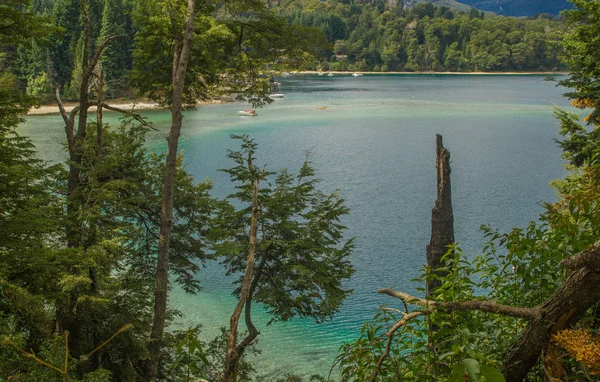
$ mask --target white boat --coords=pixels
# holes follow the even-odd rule
[[[327,74],[328,77],[332,77],[335,75],[332,73]]]
[[[284,94],[280,93],[273,93],[275,94],[270,94],[269,97],[273,99],[276,98],[284,98],[285,96]]]
[[[239,115],[244,116],[257,116],[257,114],[255,110],[253,109],[245,109],[247,110],[239,111],[238,113]]]
[[[354,73],[351,75],[355,77],[362,76],[364,75],[361,73]]]

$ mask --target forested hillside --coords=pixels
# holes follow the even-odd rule
[[[437,7],[430,3],[420,3],[408,9],[397,5],[392,7],[385,1],[329,1],[306,0],[296,1],[282,0],[275,10],[292,22],[320,28],[333,46],[333,50],[322,53],[328,57],[312,69],[332,70],[413,71],[547,71],[564,68],[558,58],[558,50],[553,42],[555,34],[564,27],[561,21],[540,17],[533,19],[521,19],[490,15],[473,9],[468,12],[457,11],[445,6]]]
[[[325,34],[330,46],[321,48],[317,60],[300,65],[295,69],[367,71],[549,71],[562,69],[554,35],[564,27],[561,21],[543,17],[532,19],[521,19],[490,15],[476,10],[461,11],[448,7],[422,3],[409,7],[397,2],[378,0],[372,1],[302,0],[296,1],[285,0],[271,3],[271,10],[293,23],[317,28]],[[82,69],[79,63],[83,53],[82,8],[77,0],[37,0],[31,3],[32,11],[47,18],[51,24],[59,28],[62,32],[50,38],[50,45],[38,40],[30,49],[16,48],[5,55],[2,60],[19,79],[23,88],[43,102],[52,101],[54,85],[61,87],[63,99],[75,99],[79,85],[78,79]],[[118,36],[106,49],[99,62],[105,77],[105,94],[108,98],[120,96],[137,96],[136,90],[132,90],[130,71],[133,65],[134,37],[143,19],[144,2],[135,0],[89,0],[87,11],[91,26],[89,40],[91,50],[108,35]]]

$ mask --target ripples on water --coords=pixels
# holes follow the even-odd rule
[[[233,104],[208,106],[186,114],[181,143],[188,169],[199,180],[209,177],[215,180],[215,195],[223,196],[233,191],[225,175],[215,170],[231,166],[225,157],[227,149],[237,148],[228,137],[231,133],[249,133],[259,144],[258,158],[272,169],[287,167],[296,171],[308,150],[326,192],[339,188],[352,212],[343,222],[348,226],[348,237],[356,237],[353,261],[358,272],[346,285],[356,291],[346,302],[341,312],[329,323],[317,325],[306,319],[266,326],[268,317],[257,308],[257,326],[261,332],[259,344],[264,353],[257,361],[258,370],[273,376],[286,371],[308,376],[314,372],[326,373],[342,341],[356,337],[363,322],[371,317],[382,303],[395,304],[390,298],[377,295],[377,288],[390,286],[413,292],[418,285],[411,283],[425,261],[425,245],[429,242],[430,214],[435,197],[435,133],[441,133],[451,154],[453,196],[456,238],[467,253],[474,257],[484,242],[477,228],[484,223],[504,231],[516,226],[523,227],[541,212],[540,202],[554,199],[554,191],[548,187],[549,181],[563,176],[559,150],[553,140],[557,135],[557,123],[551,115],[552,104],[567,105],[560,94],[564,91],[543,80],[543,76],[473,76],[415,75],[411,76],[338,76],[334,77],[296,76],[280,80],[286,97],[259,111],[257,118],[239,117],[236,111],[245,109],[248,105]],[[170,296],[170,304],[184,313],[175,326],[181,328],[201,323],[208,337],[217,334],[219,326],[226,326],[235,302],[230,296],[231,286],[219,264],[209,264],[198,275],[204,288],[199,296],[188,296],[176,288]],[[53,161],[64,157],[57,142],[64,140],[59,116],[31,117],[21,131],[32,136],[45,157]],[[161,130],[152,134],[149,144],[153,149],[164,150],[169,117],[166,112],[148,112],[148,116]]]

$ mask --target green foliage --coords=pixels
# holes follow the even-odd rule
[[[4,0],[0,6],[0,46],[7,44],[18,44],[27,42],[31,39],[45,36],[52,31],[48,18],[41,17],[30,9],[31,0]]]
[[[158,244],[158,222],[163,161],[161,155],[149,154],[143,146],[146,129],[127,120],[117,129],[104,128],[102,158],[97,158],[96,137],[91,133],[85,142],[81,170],[82,183],[73,197],[80,201],[77,214],[85,224],[82,234],[83,249],[67,250],[61,245],[64,202],[52,182],[62,176],[54,169],[48,169],[33,157],[33,149],[30,142],[16,136],[0,141],[8,146],[0,160],[0,177],[11,180],[2,183],[6,188],[0,187],[0,204],[6,212],[0,220],[0,227],[5,230],[0,246],[2,250],[0,280],[2,295],[0,302],[1,319],[11,325],[11,333],[26,331],[25,343],[35,349],[47,340],[46,330],[56,313],[75,305],[69,315],[80,322],[80,341],[84,350],[95,348],[99,339],[107,338],[127,322],[133,323],[133,330],[118,337],[102,352],[106,367],[116,379],[127,379],[138,373],[134,365],[146,357],[146,338],[149,330],[154,282],[152,267]],[[207,194],[211,186],[208,182],[197,184],[180,165],[177,172],[178,182],[175,206],[172,257],[173,280],[190,292],[198,291],[199,283],[195,276],[203,259],[207,257],[203,235],[212,206]],[[9,361],[0,356],[0,365]],[[94,269],[94,278],[88,273],[90,268]]]
[[[498,370],[499,365],[507,346],[511,344],[525,324],[521,320],[471,311],[441,312],[430,313],[424,317],[407,321],[392,338],[388,357],[384,358],[379,369],[377,365],[385,351],[388,339],[387,334],[397,322],[410,312],[382,307],[371,322],[365,323],[358,339],[341,347],[337,359],[343,380],[353,381],[370,380],[378,369],[379,381],[393,376],[397,379],[413,381],[445,380],[460,381],[467,380],[478,381],[483,380],[504,381]],[[485,283],[483,275],[487,271],[484,254],[472,262],[467,260],[459,247],[451,247],[444,258],[447,272],[440,277],[427,267],[417,281],[424,284],[426,279],[439,278],[442,284],[434,293],[434,299],[440,301],[491,300],[493,295],[512,294],[499,280],[497,288],[488,286],[483,289]],[[491,290],[489,294],[477,296],[474,291]],[[433,324],[437,330],[431,330]]]
[[[271,101],[265,93],[268,88],[268,76],[264,69],[266,65],[278,63],[279,69],[301,65],[307,53],[323,44],[321,35],[310,29],[297,26],[291,26],[267,10],[262,1],[229,1],[226,6],[218,2],[199,2],[196,12],[195,31],[192,41],[190,61],[186,75],[184,103],[191,107],[199,99],[205,99],[223,92],[236,93],[238,100],[246,99],[257,106]],[[134,53],[134,68],[131,74],[134,83],[140,92],[165,105],[170,105],[173,58],[173,52],[182,38],[182,25],[186,11],[185,4],[174,4],[170,1],[155,0],[146,3],[136,11],[137,26],[140,31],[136,36],[136,49]]]
[[[53,88],[47,74],[45,72],[33,77],[28,81],[27,88],[27,94],[32,97],[36,100],[41,103],[48,102],[52,99]]]
[[[174,373],[177,375],[184,375],[184,380],[187,382],[192,381],[192,378],[204,377],[204,369],[210,364],[203,351],[202,342],[197,338],[200,330],[197,326],[196,328],[190,328],[185,332],[184,337],[179,340],[175,345],[175,349],[173,362],[169,366],[169,371]]]
[[[339,220],[349,212],[337,191],[327,195],[316,188],[318,181],[314,176],[314,169],[306,160],[296,175],[283,170],[275,176],[271,187],[261,187],[259,194],[260,207],[259,222],[259,235],[256,254],[256,270],[253,282],[256,286],[252,298],[263,305],[272,316],[272,321],[280,320],[285,321],[295,317],[312,317],[318,322],[328,319],[339,309],[343,300],[351,291],[344,289],[341,283],[352,275],[353,269],[348,257],[353,249],[352,240],[344,240],[343,235],[345,228]],[[255,159],[256,143],[246,136],[232,136],[242,141],[242,151],[231,151],[228,156],[235,162],[235,167],[225,170],[237,184],[237,192],[229,197],[238,201],[245,207],[238,209],[226,203],[217,215],[215,235],[215,255],[223,259],[229,275],[241,273],[246,267],[247,249],[249,245],[247,229],[250,218],[251,180],[260,175],[264,179],[271,179],[274,174],[263,170],[256,163],[251,170],[245,165],[247,158]],[[234,293],[239,294],[239,286]],[[235,284],[242,283],[240,278]]]
[[[104,4],[100,34],[98,39],[99,43],[107,37],[116,35],[120,37],[108,45],[104,51],[101,60],[101,68],[104,72],[106,85],[106,97],[116,97],[126,88],[128,79],[127,72],[131,69],[132,61],[132,49],[135,32],[133,28],[133,4],[126,0],[106,0]]]
[[[568,65],[570,74],[568,78],[560,82],[563,86],[573,89],[564,95],[575,102],[575,106],[582,108],[591,108],[591,113],[587,118],[586,122],[598,126],[600,122],[600,91],[596,83],[600,77],[600,67],[597,58],[600,54],[600,43],[596,37],[600,32],[600,4],[592,0],[571,0],[576,8],[565,13],[568,28],[562,40],[563,47],[562,58]],[[597,137],[589,144],[597,144]]]
[[[211,381],[221,381],[224,365],[228,331],[222,326],[219,335],[209,341],[201,340],[201,329],[199,326],[182,331],[177,331],[165,334],[165,341],[166,345],[163,351],[161,361],[165,366],[162,371],[161,380],[178,382],[185,381],[194,381],[198,378],[204,378]],[[256,344],[249,346],[248,352],[241,356],[238,369],[238,381],[264,380],[258,376],[253,364],[247,358],[256,357],[261,353]]]

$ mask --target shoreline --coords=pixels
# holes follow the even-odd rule
[[[161,107],[158,103],[145,100],[141,100],[137,101],[108,101],[108,105],[131,111],[154,110],[165,110],[168,108]],[[55,104],[49,103],[51,104],[44,104],[37,107],[33,107],[27,112],[26,116],[34,116],[47,115],[60,114],[59,107]],[[201,101],[197,102],[196,106],[227,103],[229,101],[220,100],[214,100],[210,101]],[[65,102],[64,107],[66,112],[70,113],[77,103]],[[88,110],[90,112],[96,112],[96,105],[92,105]],[[114,111],[103,109],[108,113],[114,113]]]
[[[342,75],[351,75],[355,73],[366,75],[443,75],[492,76],[496,75],[503,76],[536,75],[568,75],[568,72],[545,71],[546,72],[434,72],[428,71],[406,72],[396,72],[350,71],[299,71],[291,75],[317,75],[321,74],[326,76],[327,74]],[[157,103],[146,100],[132,101],[110,101],[109,105],[132,111],[139,110],[166,110],[166,108],[162,107]],[[31,108],[26,115],[33,116],[60,114],[57,104],[50,103]],[[197,102],[197,106],[204,105],[219,104],[233,102],[229,100],[216,99],[211,101],[201,101]],[[64,106],[67,113],[71,112],[77,103],[72,103],[66,102]],[[89,107],[90,112],[96,112],[96,105]],[[107,109],[106,112],[110,113],[115,112]]]
[[[569,74],[568,72],[556,71],[532,72],[456,72],[446,71],[442,72],[424,71],[407,72],[405,71],[384,72],[366,71],[299,71],[297,75],[306,74],[316,74],[323,73],[323,75],[330,74],[343,74],[352,75],[353,73],[357,73],[365,75],[478,75],[542,75],[565,75]]]

